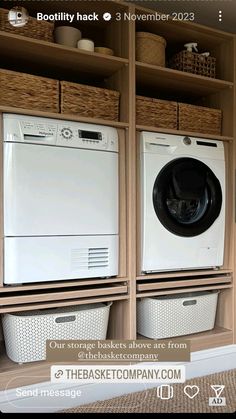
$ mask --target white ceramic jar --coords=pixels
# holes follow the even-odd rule
[[[87,51],[94,52],[94,42],[92,40],[83,38],[79,40],[77,44],[78,49],[86,50]]]
[[[56,43],[72,47],[77,47],[77,43],[81,38],[82,35],[80,30],[74,27],[66,26],[59,26],[55,28],[54,35],[54,39]]]

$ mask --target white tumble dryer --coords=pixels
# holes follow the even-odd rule
[[[146,272],[152,272],[184,269],[217,267],[223,265],[225,218],[225,166],[224,147],[222,142],[197,138],[148,132],[141,132],[141,271]]]
[[[3,148],[4,162],[3,172],[4,176],[4,284],[14,284],[73,279],[77,278],[114,276],[118,274],[118,136],[116,128],[53,119],[39,118],[23,115],[3,114],[4,142]]]

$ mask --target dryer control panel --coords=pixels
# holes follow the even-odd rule
[[[23,115],[9,114],[3,114],[4,126],[4,141],[9,142],[20,142],[64,147],[79,148],[118,152],[118,134],[116,129],[112,127],[92,124],[82,123],[37,117]]]

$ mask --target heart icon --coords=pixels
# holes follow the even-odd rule
[[[191,385],[188,385],[184,387],[184,393],[191,399],[192,399],[197,396],[197,395],[199,392],[199,387],[195,385],[189,386]]]

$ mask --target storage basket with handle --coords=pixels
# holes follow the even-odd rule
[[[216,58],[209,56],[205,56],[198,53],[183,50],[172,57],[169,62],[169,67],[176,70],[191,73],[208,77],[215,78],[216,76]]]
[[[97,87],[62,81],[61,84],[61,113],[76,114],[82,116],[117,121],[119,120],[119,101],[120,93],[116,91]]]
[[[178,103],[178,118],[179,130],[190,131],[198,133],[218,135],[221,135],[222,119],[222,112],[220,109],[216,109],[199,106],[192,105],[183,103]]]
[[[51,309],[9,314],[4,314],[2,317],[3,330],[7,354],[9,358],[15,362],[20,363],[30,362],[42,360],[46,359],[46,340],[62,339],[67,340],[80,339],[89,339],[93,340],[106,338],[110,308],[112,303],[105,304],[99,303],[94,304],[81,305],[65,308]]]
[[[0,69],[0,89],[1,93],[0,98],[0,105],[5,106],[19,107],[21,108],[59,113],[59,82],[56,80],[24,73]]]
[[[155,34],[150,33],[146,32],[136,32],[136,61],[143,62],[149,64],[165,67],[165,56],[166,40],[162,37]]]
[[[204,291],[205,292],[182,293],[184,294],[171,295],[153,298],[144,298],[138,302],[137,319],[138,317],[138,333],[144,336],[154,339],[171,338],[169,337],[182,336],[200,332],[214,328],[218,295],[218,291],[208,292]]]
[[[177,129],[177,102],[162,100],[140,96],[136,96],[136,121],[138,125],[147,125],[155,127],[164,128]]]
[[[38,21],[36,18],[30,17],[25,25],[21,27],[16,27],[9,23],[8,16],[9,10],[0,7],[0,31],[10,32],[10,33],[28,37],[49,42],[53,42],[54,23],[45,21]]]

